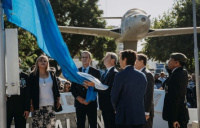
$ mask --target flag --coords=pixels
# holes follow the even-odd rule
[[[12,0],[3,0],[2,2],[3,8],[12,9]]]
[[[80,75],[78,74],[80,74],[73,60],[70,55],[68,48],[63,39],[60,32],[53,13],[49,0],[12,0],[12,10],[9,8],[4,8],[4,11],[7,16],[7,19],[18,26],[23,28],[28,31],[32,33],[37,39],[38,46],[49,56],[57,61],[61,67],[63,74],[63,76],[71,81],[81,84],[83,84],[83,81],[88,79]],[[89,87],[88,91],[87,92],[86,101],[94,101],[96,98],[97,92],[93,91],[94,87]]]

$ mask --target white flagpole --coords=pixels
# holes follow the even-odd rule
[[[5,128],[6,128],[6,101],[5,84],[5,50],[4,33],[4,28],[3,11],[2,4],[1,0],[0,1],[0,127]]]
[[[193,0],[193,19],[194,35],[194,52],[195,66],[195,70],[196,86],[196,91],[197,97],[196,95],[197,99],[197,110],[198,124],[200,123],[200,94],[199,79],[199,57],[198,52],[197,37],[196,22],[196,2],[197,1]],[[200,128],[200,124],[199,127]]]

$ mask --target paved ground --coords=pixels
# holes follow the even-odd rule
[[[186,128],[192,128],[192,124],[188,124],[188,127]],[[12,124],[11,128],[15,128]]]
[[[188,124],[187,128],[192,128],[192,124]]]

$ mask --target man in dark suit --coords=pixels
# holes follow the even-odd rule
[[[28,118],[30,110],[30,93],[29,80],[28,75],[22,72],[20,74],[20,95],[13,95],[7,96],[7,128],[10,128],[13,119],[14,117],[15,127],[16,128],[26,128],[26,119]],[[19,59],[19,64],[21,61],[21,59]]]
[[[183,128],[187,128],[187,125],[189,118],[188,110],[186,104],[186,96],[188,80],[188,75],[187,73],[183,68],[187,60],[187,58],[184,54],[180,53],[172,53],[169,60],[168,64],[168,68],[173,71],[172,72],[166,82],[165,89],[166,94],[165,95],[163,110],[163,119],[167,121],[168,121],[169,128],[176,128],[180,127]]]
[[[101,80],[102,84],[109,86],[107,90],[98,90],[99,100],[99,105],[102,112],[103,120],[104,120],[104,124],[105,128],[115,128],[115,111],[112,105],[111,101],[111,97],[110,95],[114,79],[115,75],[118,71],[117,70],[114,66],[115,66],[118,60],[117,56],[116,54],[112,52],[108,52],[104,58],[103,60],[106,67],[107,68],[104,74],[102,75]],[[85,81],[84,84],[91,86],[95,86],[96,85],[92,82]]]
[[[135,68],[142,72],[146,75],[147,81],[148,82],[146,90],[144,102],[145,108],[146,123],[144,126],[144,128],[152,128],[153,124],[154,110],[153,98],[154,86],[154,80],[153,76],[150,71],[146,68],[147,58],[147,56],[143,54],[137,54],[137,59],[135,64]]]
[[[115,77],[114,82],[111,93],[111,101],[114,108],[116,112],[116,116],[115,121],[116,127],[121,128],[143,128],[143,126],[146,122],[145,116],[144,99],[144,98],[147,82],[145,75],[137,70],[135,70],[133,66],[134,66],[136,59],[136,52],[132,50],[126,50],[120,53],[120,67],[125,70],[120,71],[122,72],[117,73]]]
[[[95,101],[86,102],[87,87],[74,83],[72,83],[71,89],[73,97],[74,95],[75,101],[76,112],[77,120],[77,128],[85,128],[86,115],[87,115],[90,127],[91,128],[97,128],[97,103],[96,99]],[[89,66],[89,65],[91,61],[91,53],[87,51],[83,51],[81,54],[81,59],[83,66],[80,68],[79,69],[80,72],[84,72],[90,74],[98,79],[100,79],[100,71]]]

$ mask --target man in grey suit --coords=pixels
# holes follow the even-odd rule
[[[117,73],[115,77],[114,82],[111,93],[111,101],[114,108],[116,112],[115,121],[115,123],[117,128],[143,128],[143,126],[146,122],[145,116],[144,99],[144,98],[147,82],[145,75],[141,72],[137,70],[134,69],[134,65],[136,60],[136,52],[132,50],[126,50],[120,53],[120,67],[125,70],[120,71],[122,72]]]
[[[115,112],[111,102],[111,95],[110,95],[114,80],[115,76],[116,73],[118,72],[115,66],[117,62],[118,58],[116,54],[112,52],[108,52],[104,58],[103,60],[106,67],[106,71],[105,72],[100,79],[103,84],[108,86],[108,89],[106,90],[96,90],[98,91],[99,105],[100,109],[102,112],[102,114],[104,122],[104,127],[107,128],[115,128]],[[87,81],[85,81],[84,84],[86,85],[95,87],[95,83]]]
[[[142,72],[146,75],[147,81],[148,82],[146,90],[144,102],[145,108],[146,123],[144,126],[144,128],[152,128],[153,124],[154,110],[153,98],[154,86],[154,80],[153,76],[150,71],[146,68],[147,58],[147,56],[143,54],[137,54],[137,59],[135,64],[135,68]]]

